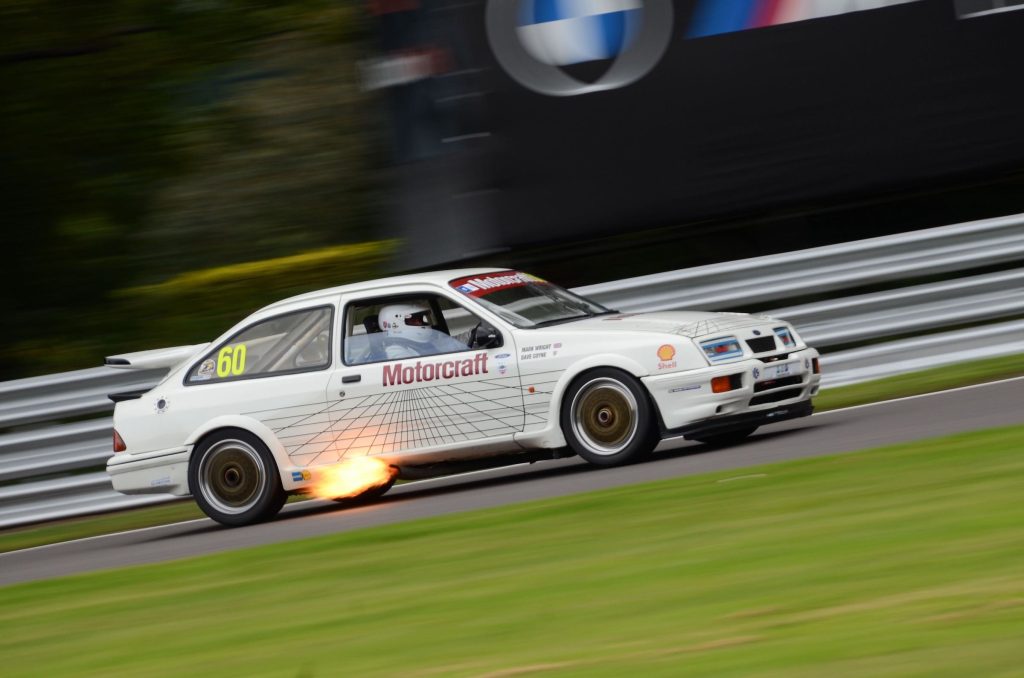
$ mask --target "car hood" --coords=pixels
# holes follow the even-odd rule
[[[646,313],[623,313],[589,318],[560,326],[565,329],[587,332],[591,331],[604,333],[617,331],[636,332],[650,332],[664,334],[673,334],[694,338],[709,336],[751,327],[766,326],[777,326],[780,321],[764,316],[754,316],[746,314],[687,311],[666,311]]]

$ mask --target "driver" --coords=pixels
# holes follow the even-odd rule
[[[386,357],[390,360],[416,357],[465,350],[468,346],[445,333],[433,328],[432,313],[429,305],[421,301],[389,305],[382,307],[378,315],[379,325],[386,335],[385,346]]]

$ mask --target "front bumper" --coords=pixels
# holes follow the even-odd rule
[[[819,355],[816,350],[808,348],[790,353],[785,359],[772,362],[755,359],[747,359],[700,369],[648,376],[642,379],[656,404],[661,418],[663,432],[685,431],[697,425],[713,428],[718,426],[717,422],[730,422],[729,429],[779,421],[783,414],[767,415],[773,411],[794,411],[791,406],[801,403],[809,404],[810,398],[817,393],[822,375],[813,372],[813,362]],[[740,383],[740,387],[721,393],[714,393],[710,383],[714,377],[735,376]],[[785,377],[766,381],[767,371],[784,364],[789,366]],[[746,423],[743,415],[752,415]]]
[[[126,454],[118,454],[108,460],[107,469],[114,489],[124,494],[170,494],[178,496],[185,496],[189,495],[188,480],[188,467],[191,450],[187,448],[176,448],[134,455]]]
[[[760,426],[792,419],[810,416],[814,409],[810,400],[804,400],[791,405],[775,407],[767,410],[760,410],[718,417],[690,424],[676,429],[663,431],[663,437],[668,438],[681,436],[687,439],[698,438],[727,432],[733,430]]]

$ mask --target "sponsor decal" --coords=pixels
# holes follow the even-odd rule
[[[845,0],[841,1],[775,0],[700,0],[686,34],[686,38],[697,38],[791,23],[909,3],[918,0]]]
[[[383,366],[382,377],[384,387],[451,379],[488,373],[488,355],[484,353],[477,353],[473,358],[459,359],[425,363],[418,361],[413,365],[396,364]]]
[[[760,371],[759,368],[755,367],[752,372],[754,380],[759,379],[760,375]]]
[[[485,17],[488,40],[496,59],[508,75],[524,87],[548,96],[569,96],[610,90],[626,86],[645,76],[660,60],[670,41],[673,24],[673,2],[667,0],[488,0]],[[582,80],[569,73],[564,67],[591,62],[607,62],[607,70],[595,81]]]
[[[526,273],[514,271],[462,278],[451,281],[450,286],[466,295],[474,297],[481,297],[491,293],[507,289],[524,286],[530,284],[544,284],[546,281]]]
[[[505,360],[511,357],[511,354],[507,353],[503,353],[495,356],[496,360]]]
[[[171,480],[169,476],[165,476],[151,481],[150,486],[153,487],[162,486],[171,484]]]
[[[754,331],[753,329],[753,334],[756,336],[760,336],[761,334],[760,330],[755,329]]]
[[[154,404],[154,410],[157,414],[161,414],[167,411],[170,404],[169,400],[161,396]]]
[[[669,393],[675,393],[693,390],[697,390],[701,389],[702,385],[700,384],[692,384],[684,386],[675,388],[669,390]]]
[[[216,367],[215,359],[209,358],[202,363],[193,377],[193,381],[203,381],[211,379],[214,375]]]
[[[293,471],[291,475],[294,482],[298,482],[307,481],[311,480],[311,475],[310,471],[306,470],[300,471]]]
[[[498,371],[500,375],[504,375],[507,373],[508,369],[507,365],[502,363],[498,365]]]
[[[657,351],[657,357],[659,358],[658,369],[673,369],[677,367],[677,361],[673,360],[676,354],[676,349],[670,345],[666,344],[659,347]]]

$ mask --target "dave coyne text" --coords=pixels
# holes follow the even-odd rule
[[[390,386],[450,379],[489,373],[487,365],[488,353],[478,353],[473,358],[449,360],[440,362],[424,363],[418,361],[413,365],[383,365],[383,386]]]

